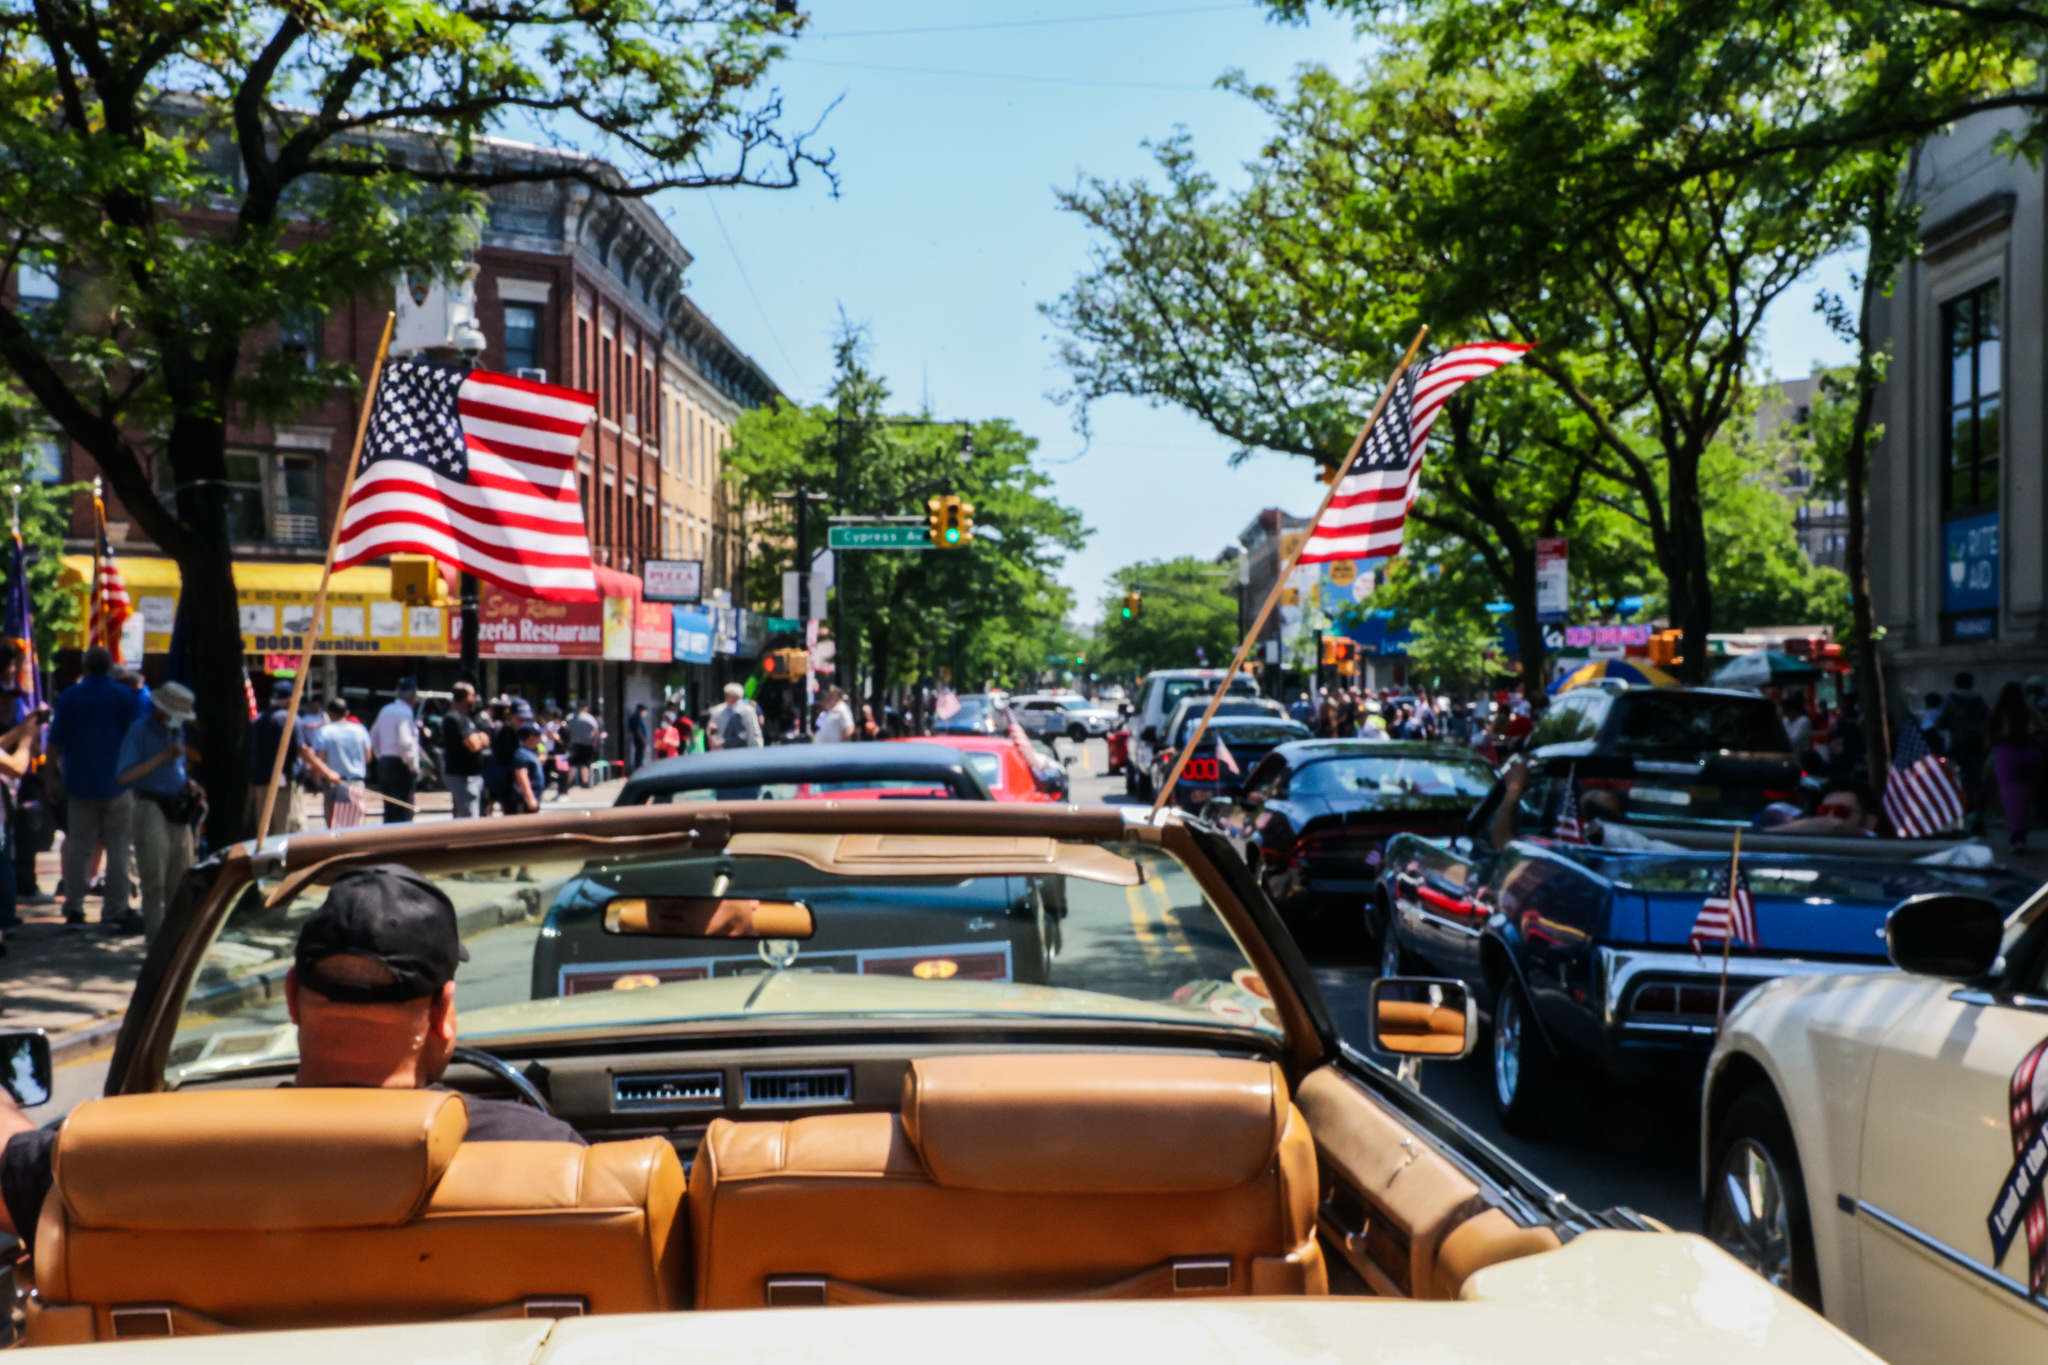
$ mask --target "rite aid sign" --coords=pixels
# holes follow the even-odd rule
[[[702,599],[702,560],[648,560],[643,562],[643,597],[645,601],[668,603],[696,603]]]

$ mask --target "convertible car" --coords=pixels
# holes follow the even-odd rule
[[[721,750],[677,756],[642,765],[624,785],[614,804],[621,806],[663,804],[679,800],[946,798],[983,801],[996,799],[978,764],[956,749],[853,743],[834,745],[791,745]]]
[[[226,851],[186,878],[147,960],[99,1099],[77,1106],[59,1129],[21,1323],[30,1344],[93,1343],[82,1358],[426,1362],[921,1360],[1241,1362],[1338,1358],[1845,1362],[1868,1360],[1858,1346],[1704,1239],[1661,1232],[1625,1210],[1586,1212],[1471,1134],[1404,1079],[1424,1058],[1461,1056],[1472,1044],[1473,1004],[1456,981],[1375,982],[1364,1050],[1341,1043],[1309,968],[1233,848],[1212,830],[1172,813],[909,800],[674,803],[278,838]],[[299,927],[343,871],[395,860],[434,878],[454,904],[468,955],[456,978],[460,1038],[443,1090],[293,1087],[297,1041],[277,990]],[[570,908],[619,941],[712,959],[701,975],[537,992],[533,963]],[[975,970],[978,929],[1024,887],[1063,893],[1063,944],[1038,982]],[[512,1099],[554,1112],[592,1143],[467,1142],[466,1095]],[[904,970],[847,970],[865,933]],[[892,946],[913,913],[930,936],[911,953]]]

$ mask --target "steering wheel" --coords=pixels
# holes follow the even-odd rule
[[[520,1101],[548,1115],[554,1115],[551,1106],[532,1081],[506,1061],[489,1052],[470,1047],[458,1046],[451,1052],[451,1060],[483,1070],[511,1086]]]

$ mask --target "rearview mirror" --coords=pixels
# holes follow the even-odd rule
[[[807,940],[816,933],[813,912],[803,902],[713,897],[618,898],[605,905],[604,928],[608,934],[661,937]]]
[[[1978,979],[1991,971],[1999,956],[2003,938],[2004,912],[1991,902],[1972,896],[1936,893],[1911,897],[1893,908],[1886,917],[1885,934],[1888,954],[1895,965],[1907,972],[1963,981]]]
[[[1475,1002],[1463,982],[1427,978],[1383,977],[1371,982],[1368,1015],[1368,1043],[1374,1050],[1399,1056],[1455,1060],[1470,1054],[1478,1034]]]
[[[47,1034],[41,1029],[0,1032],[0,1083],[22,1108],[33,1108],[48,1103],[53,1094],[53,1059]]]

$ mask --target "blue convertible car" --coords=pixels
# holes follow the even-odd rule
[[[1786,975],[1888,970],[1883,925],[1888,910],[1907,897],[1936,891],[1971,893],[2015,909],[2034,884],[1951,842],[1744,832],[1740,869],[1754,899],[1758,945],[1733,944],[1724,973],[1718,941],[1696,955],[1687,941],[1704,902],[1724,887],[1739,812],[1726,807],[1734,784],[1709,781],[1714,757],[1688,763],[1666,753],[1641,766],[1583,740],[1535,750],[1527,788],[1511,794],[1505,782],[1474,810],[1465,835],[1438,837],[1404,833],[1388,843],[1368,920],[1380,933],[1384,972],[1450,976],[1469,982],[1492,1019],[1495,1105],[1505,1128],[1528,1132],[1568,1072],[1596,1068],[1625,1081],[1698,1064],[1712,1047],[1719,1017],[1757,984]],[[1599,847],[1558,837],[1567,791]],[[1706,818],[1674,818],[1673,809],[1687,795],[1713,812]],[[1763,774],[1755,783],[1758,798],[1781,779]],[[1767,770],[1768,754],[1742,757],[1742,762]]]

